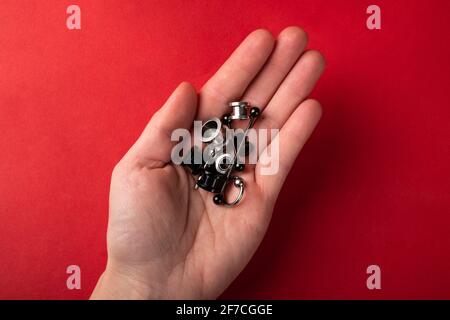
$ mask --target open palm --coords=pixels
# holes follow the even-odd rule
[[[276,41],[267,30],[256,30],[247,37],[218,71],[204,86],[198,95],[190,84],[184,83],[179,86],[165,104],[153,117],[138,140],[114,169],[111,183],[108,234],[108,264],[91,298],[217,298],[242,270],[255,252],[267,229],[276,199],[284,181],[297,155],[315,127],[321,115],[319,102],[307,98],[323,71],[324,60],[318,51],[305,51],[307,40],[306,34],[298,27],[289,27],[281,32]],[[191,128],[194,119],[204,120],[224,114],[227,110],[228,102],[236,100],[247,101],[263,110],[255,128],[280,128],[278,138],[280,153],[278,174],[272,175],[262,175],[259,162],[256,166],[247,166],[244,172],[238,175],[244,178],[246,186],[244,198],[239,205],[232,208],[215,205],[212,200],[213,194],[201,189],[194,190],[195,180],[187,169],[169,163],[173,144],[170,139],[171,132],[178,128]]]

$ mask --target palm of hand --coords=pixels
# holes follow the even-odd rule
[[[212,195],[206,192],[193,189],[194,180],[188,171],[183,168],[172,165],[166,165],[162,167],[153,168],[137,167],[124,170],[114,175],[111,193],[111,199],[120,199],[120,202],[111,201],[112,213],[108,231],[109,257],[117,264],[125,264],[132,267],[141,278],[154,284],[164,283],[166,288],[172,288],[163,296],[178,297],[209,297],[219,295],[223,289],[223,282],[231,282],[233,278],[245,265],[252,255],[264,234],[273,205],[267,201],[260,201],[263,197],[255,184],[247,182],[246,187],[249,194],[240,205],[232,209],[215,205],[212,201]],[[127,190],[124,197],[124,186]],[[115,186],[120,186],[116,191]]]
[[[306,36],[302,30],[292,27],[284,30],[278,38],[277,46],[273,51],[274,41],[268,31],[258,30],[252,33],[201,91],[199,102],[193,88],[188,84],[180,85],[165,105],[152,119],[140,138],[115,168],[112,178],[110,197],[110,216],[108,228],[108,267],[154,292],[152,297],[175,298],[215,298],[221,293],[246,265],[257,248],[268,226],[275,201],[287,174],[301,148],[308,138],[320,117],[320,106],[315,100],[305,100],[323,70],[323,59],[316,51],[302,53],[306,44]],[[189,129],[194,119],[205,119],[223,114],[227,102],[242,96],[252,103],[264,108],[263,117],[257,128],[282,128],[279,134],[280,156],[280,168],[278,174],[271,176],[261,176],[259,165],[249,167],[238,175],[244,178],[246,186],[244,198],[238,206],[231,208],[215,205],[212,201],[212,193],[194,189],[194,179],[187,169],[170,164],[170,131],[182,127]],[[302,89],[294,92],[299,85]],[[231,76],[235,82],[229,83]]]

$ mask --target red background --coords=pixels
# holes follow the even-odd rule
[[[450,298],[450,170],[449,86],[450,60],[448,1],[376,1],[382,11],[382,30],[371,31],[366,28],[366,9],[372,1],[179,1],[34,1],[0,0],[0,252],[0,298],[76,299],[88,297],[106,262],[105,232],[107,220],[109,181],[112,168],[135,140],[149,119],[179,82],[189,79],[199,88],[250,31],[263,26],[276,34],[286,26],[299,24],[309,32],[311,47],[321,50],[327,58],[328,67],[313,96],[323,102],[324,116],[317,130],[299,158],[280,196],[268,234],[251,263],[224,294],[223,298]],[[82,30],[69,31],[65,26],[67,6],[75,3],[81,7]],[[82,271],[82,289],[69,291],[66,287],[66,266],[78,264]],[[370,291],[366,286],[366,267],[372,264],[381,266],[382,289]]]

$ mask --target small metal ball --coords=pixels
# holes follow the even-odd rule
[[[213,201],[216,205],[220,205],[223,204],[224,200],[223,195],[221,194],[216,194],[215,196],[214,194]]]
[[[235,168],[235,170],[240,172],[244,170],[245,169],[245,165],[241,163],[237,163],[235,166],[234,170]]]
[[[234,185],[237,187],[240,187],[244,185],[244,181],[240,178],[236,177],[234,181]]]
[[[232,121],[231,116],[230,114],[226,114],[224,115],[223,115],[222,119],[223,123],[229,127],[230,127]]]
[[[250,111],[250,117],[255,118],[259,116],[260,114],[260,109],[257,107],[252,107]]]

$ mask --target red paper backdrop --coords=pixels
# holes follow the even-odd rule
[[[250,31],[263,26],[276,34],[286,26],[299,24],[309,32],[311,47],[321,50],[327,58],[328,67],[313,96],[322,102],[324,109],[322,122],[299,158],[280,196],[268,234],[251,263],[224,294],[225,298],[450,298],[450,171],[449,85],[450,61],[448,1],[376,1],[382,11],[382,30],[371,31],[366,28],[366,9],[372,1],[124,1],[92,1],[0,0],[0,263],[0,298],[76,299],[88,297],[106,261],[105,237],[107,218],[109,181],[112,168],[138,136],[148,120],[179,82],[189,79],[199,88]],[[81,7],[82,30],[69,31],[65,26],[67,6],[75,3]],[[73,263],[82,268],[82,290],[66,289],[66,267]],[[366,267],[372,264],[381,266],[382,289],[370,291],[366,286]]]

